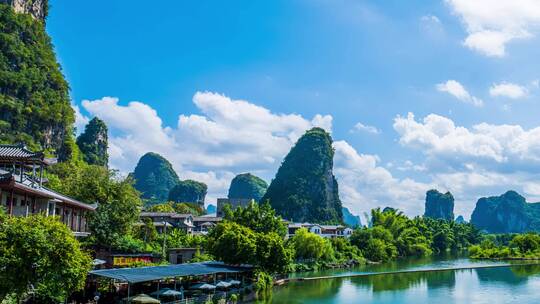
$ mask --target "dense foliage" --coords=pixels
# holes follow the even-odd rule
[[[51,41],[44,28],[44,24],[33,19],[27,14],[16,14],[9,5],[0,4],[0,143],[6,143],[25,142],[31,148],[36,150],[43,149],[55,154],[62,160],[68,159],[73,148],[73,134],[74,112],[70,104],[69,87],[56,60]]]
[[[273,208],[286,219],[299,222],[332,223],[342,223],[342,207],[338,192],[338,184],[332,172],[333,166],[333,156],[332,139],[329,133],[320,128],[313,128],[305,133],[287,155],[262,200],[269,200]]]
[[[519,233],[529,231],[540,231],[540,203],[527,203],[524,197],[513,191],[509,191],[502,195],[484,198],[479,199],[473,212],[471,218],[471,222],[480,229],[485,230],[490,233]]]
[[[274,232],[266,233],[262,233],[256,232],[249,228],[233,222],[227,221],[223,221],[210,231],[208,235],[207,250],[215,257],[219,260],[232,264],[251,264],[264,271],[271,272],[283,272],[291,264],[293,254],[291,250],[285,246],[283,238]]]
[[[168,201],[179,202],[184,202],[196,204],[200,205],[204,205],[205,197],[207,193],[207,185],[201,182],[196,181],[192,180],[185,180],[181,181],[170,190],[168,197]]]
[[[80,249],[79,244],[68,227],[53,217],[46,217],[42,215],[34,215],[27,217],[10,217],[0,214],[0,301],[8,295],[14,295],[18,299],[23,299],[32,291],[38,303],[55,303],[62,302],[72,292],[83,288],[87,273],[91,266],[91,257]]]
[[[363,256],[372,261],[387,261],[398,257],[425,256],[450,250],[462,250],[479,241],[480,237],[479,231],[469,224],[460,224],[453,221],[437,220],[418,217],[411,219],[395,209],[388,209],[382,212],[378,208],[372,211],[371,227],[367,227],[356,229],[351,237],[351,243],[357,246],[362,252]]]
[[[454,215],[453,211],[454,207],[454,198],[450,192],[442,193],[433,189],[426,192],[425,209],[424,217],[436,219],[442,219],[450,221],[454,220]]]
[[[107,148],[108,150],[108,129],[105,123],[97,117],[95,117],[87,124],[83,133],[78,137],[76,142],[82,155],[84,161],[89,164],[103,166],[108,166],[108,160],[109,158]]]
[[[268,203],[262,205],[252,202],[245,208],[239,207],[232,211],[228,205],[224,207],[224,221],[220,223],[209,233],[207,247],[209,252],[214,256],[220,260],[236,264],[246,263],[255,265],[260,270],[272,273],[279,272],[284,272],[291,263],[294,254],[292,250],[285,245],[284,238],[286,231],[286,227],[279,216],[276,216],[275,212]]]
[[[287,227],[280,217],[276,215],[275,211],[268,202],[261,205],[255,202],[251,202],[245,208],[239,207],[233,210],[227,204],[224,208],[224,219],[241,225],[249,228],[258,233],[275,233],[282,237],[286,236]]]
[[[110,170],[105,167],[80,163],[67,162],[57,164],[49,169],[49,186],[53,189],[84,202],[98,204],[96,212],[92,214],[89,223],[93,239],[96,245],[112,249],[122,237],[129,234],[133,223],[137,220],[142,204],[139,194],[133,187],[133,181],[129,178],[121,178],[116,171]]]
[[[536,233],[524,233],[526,234],[509,235],[512,239],[505,245],[497,245],[492,239],[487,238],[478,245],[474,245],[469,248],[469,253],[472,258],[507,259],[509,258],[516,259],[540,259],[540,236]]]
[[[236,176],[232,179],[228,192],[228,198],[243,199],[252,199],[258,202],[260,201],[266,192],[268,185],[265,181],[258,177],[249,173],[244,173]]]
[[[150,152],[141,157],[132,175],[135,181],[135,188],[141,192],[141,197],[151,204],[164,202],[168,200],[170,190],[180,182],[179,178],[169,162],[159,154]]]

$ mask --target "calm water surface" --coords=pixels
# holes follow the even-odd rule
[[[270,299],[258,303],[399,303],[487,303],[491,304],[502,303],[540,303],[540,265],[526,266],[515,265],[510,267],[416,273],[391,274],[365,277],[342,278],[297,282],[275,288]],[[389,264],[364,266],[353,270],[334,270],[303,274],[299,276],[344,275],[352,273],[368,273],[386,271],[458,267],[481,265],[502,264],[498,262],[490,262],[474,261],[466,259],[451,259],[447,257],[429,259],[402,261]]]

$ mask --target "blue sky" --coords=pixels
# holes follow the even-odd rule
[[[194,178],[207,182],[210,189],[208,203],[225,194],[231,177],[245,171],[252,171],[270,181],[283,156],[305,129],[315,125],[326,127],[337,141],[335,167],[343,203],[357,213],[379,206],[396,206],[411,214],[422,213],[424,192],[432,187],[452,191],[456,197],[456,212],[468,217],[478,196],[499,195],[507,189],[515,189],[531,200],[540,200],[540,185],[536,171],[540,164],[540,140],[538,96],[539,65],[537,58],[540,6],[533,1],[487,0],[395,1],[315,0],[259,1],[169,1],[151,4],[147,1],[52,1],[47,27],[71,89],[72,102],[80,110],[79,129],[89,117],[96,115],[105,120],[111,129],[111,164],[125,173],[131,171],[140,155],[151,150],[166,155],[183,178]]]

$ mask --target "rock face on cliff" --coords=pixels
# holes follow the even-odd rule
[[[452,221],[454,220],[454,215],[453,211],[454,207],[454,198],[450,192],[442,193],[436,190],[429,190],[426,194],[425,207],[425,211],[424,216],[435,219],[442,219]]]
[[[46,19],[48,12],[48,0],[0,0],[0,4],[6,4],[12,7],[15,12],[22,14],[27,14],[31,16],[37,20],[43,21]]]
[[[55,55],[51,41],[42,22],[34,21],[29,15],[16,13],[15,10],[23,10],[26,4],[40,7],[39,1],[13,1],[0,0],[0,11],[0,143],[10,143],[25,142],[31,150],[44,150],[57,156],[60,161],[69,159],[76,148],[73,132],[74,114],[70,101],[68,84],[63,76]]]
[[[85,131],[78,137],[76,142],[82,154],[83,160],[89,164],[103,166],[108,166],[108,129],[105,123],[95,116],[86,126]]]
[[[265,181],[258,177],[249,173],[240,174],[235,176],[231,182],[228,193],[228,199],[252,199],[259,202],[266,192],[268,185]]]
[[[132,175],[135,180],[135,188],[142,193],[141,197],[151,204],[164,202],[168,199],[170,190],[180,182],[179,178],[169,162],[159,154],[150,152],[141,157]]]
[[[341,223],[343,219],[341,202],[338,193],[338,185],[333,173],[333,158],[332,139],[328,133],[320,128],[313,128],[305,133],[297,142],[285,158],[275,177],[272,181],[262,201],[269,200],[272,206],[283,218],[297,222],[332,223]]]
[[[477,203],[471,217],[471,223],[478,227],[491,233],[517,233],[529,231],[540,231],[540,203],[527,203],[524,197],[513,191],[509,191],[500,196],[488,197],[480,198]]]
[[[343,220],[345,224],[351,227],[358,227],[362,225],[361,222],[360,216],[354,215],[352,214],[348,208],[344,207],[342,208],[343,216]]]
[[[197,181],[191,180],[185,180],[180,182],[171,189],[168,196],[168,201],[173,201],[179,203],[192,203],[204,207],[204,203],[205,197],[207,193],[207,185],[203,183]]]

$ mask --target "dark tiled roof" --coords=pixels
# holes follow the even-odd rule
[[[27,149],[23,144],[10,145],[4,144],[0,144],[0,159],[18,159],[35,160],[44,161],[44,156],[43,152],[33,152]]]

